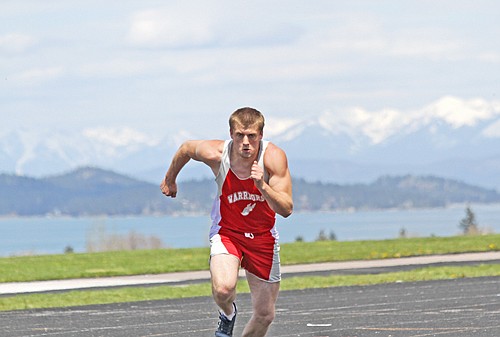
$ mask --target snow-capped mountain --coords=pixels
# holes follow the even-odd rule
[[[341,183],[370,182],[384,174],[429,174],[456,179],[486,187],[500,189],[500,107],[500,103],[477,99],[468,101],[453,97],[446,97],[415,111],[399,111],[391,108],[378,111],[367,111],[361,108],[354,108],[343,111],[326,111],[314,119],[300,120],[269,119],[266,126],[265,136],[286,150],[293,175],[312,181],[318,180]],[[87,128],[75,133],[55,130],[49,133],[39,133],[28,130],[16,130],[0,134],[0,172],[14,173],[33,176],[53,175],[82,166],[97,166],[153,182],[158,182],[162,178],[172,154],[183,140],[200,137],[195,134],[182,131],[162,139],[153,137],[130,127],[115,128]],[[211,172],[200,163],[187,165],[179,179],[209,177]],[[226,135],[211,135],[215,138]]]
[[[457,179],[491,188],[500,189],[500,119],[500,104],[496,102],[490,103],[480,100],[465,101],[452,97],[445,97],[419,110],[404,112],[389,110],[370,112],[358,108],[339,114],[327,112],[322,115],[313,123],[309,122],[307,127],[296,125],[295,129],[303,127],[301,133],[295,130],[296,136],[290,139],[284,134],[276,137],[283,141],[279,144],[287,150],[292,169],[296,175],[322,180],[347,183],[369,182],[384,174],[430,174]]]
[[[445,97],[430,105],[415,111],[401,111],[386,109],[379,111],[368,111],[358,108],[337,112],[324,112],[315,120],[293,126],[296,136],[292,138],[288,136],[289,129],[276,137],[285,142],[304,145],[304,137],[311,140],[318,138],[312,142],[318,144],[317,148],[305,148],[301,157],[321,158],[325,156],[324,150],[336,151],[329,156],[345,159],[360,159],[372,163],[381,163],[393,162],[395,153],[400,162],[428,163],[455,155],[462,157],[467,151],[473,151],[473,155],[491,155],[499,147],[492,146],[500,140],[500,102],[489,103],[482,100],[465,101],[452,97]],[[334,141],[321,143],[319,138]]]

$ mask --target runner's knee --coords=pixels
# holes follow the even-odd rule
[[[273,321],[275,317],[275,312],[274,308],[255,308],[254,311],[254,318],[261,324],[265,326],[269,326]]]
[[[215,284],[212,286],[213,294],[214,296],[222,300],[233,297],[235,293],[235,288],[231,286],[229,286],[225,284]]]

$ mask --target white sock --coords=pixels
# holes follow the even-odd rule
[[[219,310],[227,319],[231,321],[234,317],[236,313],[235,306],[234,302],[233,304],[233,310],[232,314],[228,315],[227,315],[223,312],[225,311]]]

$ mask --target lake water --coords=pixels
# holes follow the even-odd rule
[[[122,217],[84,218],[46,217],[0,218],[0,256],[28,254],[56,254],[64,252],[65,247],[70,246],[77,252],[85,252],[88,240],[96,236],[96,232],[105,230],[106,234],[126,235],[131,232],[139,233],[144,236],[153,236],[159,238],[165,247],[177,248],[208,247],[208,231],[210,224],[209,216]],[[409,210],[382,210],[347,212],[331,212],[295,213],[286,220],[278,216],[277,221],[281,243],[292,242],[301,237],[306,241],[314,241],[322,230],[327,236],[334,233],[339,241],[370,239],[386,239],[398,237],[400,231],[404,228],[409,236],[450,236],[460,233],[459,222],[465,215],[465,205],[456,205],[445,208]],[[479,226],[500,233],[500,204],[492,205],[471,205]]]

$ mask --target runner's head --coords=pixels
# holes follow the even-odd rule
[[[244,107],[237,110],[232,113],[230,117],[229,122],[230,130],[232,131],[238,126],[242,127],[246,129],[255,127],[262,135],[265,122],[264,116],[257,110],[253,108],[248,107]]]

